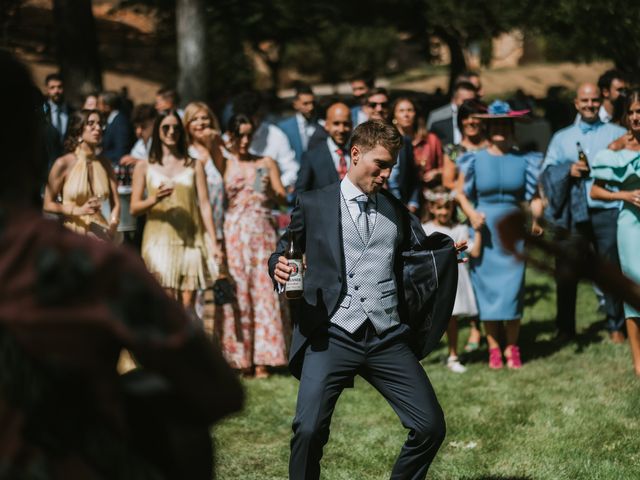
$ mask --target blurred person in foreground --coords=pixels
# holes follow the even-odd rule
[[[139,478],[160,479],[179,478],[212,479],[212,453],[209,425],[242,407],[242,388],[216,348],[192,325],[182,308],[166,296],[135,254],[73,233],[56,223],[42,218],[35,201],[46,166],[38,153],[40,107],[33,97],[35,88],[25,67],[5,52],[0,52],[0,68],[8,88],[0,91],[0,102],[14,113],[0,122],[0,149],[11,157],[22,161],[7,164],[0,182],[0,358],[2,369],[0,380],[0,477],[66,480]],[[119,378],[116,368],[119,353],[124,346],[134,352],[144,369]]]
[[[328,134],[326,140],[308,151],[302,157],[301,167],[296,184],[296,194],[324,187],[340,180],[346,175],[350,161],[350,155],[348,147],[348,143],[352,128],[349,106],[341,102],[330,104],[326,113],[326,120],[324,128]]]
[[[457,195],[465,200],[459,202],[474,228],[480,230],[483,239],[479,256],[470,260],[471,278],[478,306],[479,318],[485,328],[489,349],[489,369],[503,368],[503,355],[510,370],[523,367],[518,343],[523,307],[525,280],[525,266],[522,261],[513,257],[500,240],[497,229],[500,220],[510,213],[519,209],[522,203],[528,202],[535,220],[542,215],[542,204],[537,187],[542,158],[539,152],[522,153],[517,150],[516,145],[514,120],[523,119],[528,111],[512,111],[506,102],[495,101],[488,107],[488,113],[476,114],[485,123],[489,143],[486,149],[466,153],[459,161],[460,169],[464,176],[464,185],[459,185]],[[504,330],[506,345],[502,351],[500,341]],[[541,231],[534,221],[535,232]]]
[[[440,184],[442,180],[443,154],[442,145],[438,137],[434,134],[426,131],[424,124],[424,119],[419,117],[415,101],[406,97],[400,97],[393,102],[391,109],[391,123],[396,126],[402,135],[411,139],[413,150],[413,155],[416,165],[423,192]]]
[[[559,241],[567,240],[568,235],[581,235],[593,246],[597,253],[615,265],[619,265],[616,242],[617,220],[621,202],[614,200],[596,200],[589,195],[594,180],[589,178],[590,162],[602,150],[626,133],[625,129],[612,123],[605,123],[600,120],[601,95],[598,87],[590,82],[578,86],[574,102],[579,118],[577,122],[557,132],[552,138],[546,153],[541,180],[548,203],[547,217],[559,230]],[[561,257],[556,260],[556,315],[557,337],[560,342],[574,339],[576,332],[576,309],[577,279],[572,275],[566,273],[568,267]],[[624,342],[623,328],[624,318],[622,302],[606,292],[604,299],[607,327],[612,341],[616,343]],[[586,155],[586,163],[579,159],[578,142]]]
[[[101,117],[99,111],[83,110],[72,114],[69,130],[65,142],[66,154],[56,160],[51,169],[44,195],[44,211],[62,216],[66,227],[77,233],[86,234],[105,240],[115,239],[120,218],[120,198],[117,191],[117,185],[112,166],[108,159],[98,154],[103,134]],[[104,216],[102,208],[103,201],[109,203],[110,214],[108,221]]]
[[[617,246],[622,272],[637,283],[640,283],[640,258],[637,254],[637,240],[640,236],[640,89],[633,89],[626,98],[623,120],[623,124],[628,128],[628,132],[609,145],[608,149],[600,151],[592,162],[591,177],[595,179],[590,194],[593,199],[622,201],[622,205],[617,221]],[[629,305],[624,303],[627,332],[631,349],[635,373],[640,377],[640,312]],[[607,184],[616,185],[618,189],[607,188]]]

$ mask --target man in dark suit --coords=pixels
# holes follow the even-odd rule
[[[284,255],[290,232],[306,256],[307,268],[298,320],[295,324],[290,354],[290,370],[300,381],[289,469],[290,479],[319,479],[323,445],[328,441],[330,420],[337,400],[343,389],[353,386],[354,376],[360,375],[377,389],[391,405],[410,432],[393,469],[392,479],[423,479],[445,436],[444,417],[432,387],[419,361],[437,344],[445,329],[453,306],[457,282],[456,253],[451,239],[443,235],[426,237],[419,223],[394,196],[382,188],[394,167],[403,139],[394,126],[380,122],[368,121],[356,128],[351,139],[351,166],[343,181],[299,195],[290,226],[269,260],[269,272],[279,290],[284,289],[291,270]]]
[[[114,166],[119,164],[122,157],[128,154],[132,146],[133,129],[129,119],[126,115],[119,110],[119,105],[120,97],[116,92],[109,91],[100,93],[98,100],[98,107],[104,117],[106,127],[104,131],[102,145],[103,151],[103,155],[111,161]]]
[[[320,141],[315,147],[304,153],[302,157],[301,166],[296,184],[296,192],[301,193],[308,190],[318,189],[339,181],[346,175],[350,159],[347,145],[352,128],[350,110],[346,104],[339,102],[329,106],[326,113],[325,129],[328,135],[324,141]]]
[[[411,138],[407,137],[403,137],[403,144],[398,153],[397,166],[392,172],[387,184],[389,191],[406,205],[412,212],[416,212],[419,207],[419,188],[418,173],[415,164],[413,153],[413,149]],[[389,122],[389,95],[386,89],[382,88],[372,88],[367,94],[364,106],[364,111],[369,119],[385,122]]]
[[[450,103],[439,109],[435,110],[430,114],[427,128],[439,137],[443,145],[454,144],[459,144],[462,139],[461,133],[457,124],[458,109],[462,104],[466,100],[477,98],[478,94],[478,90],[474,84],[466,80],[461,80],[455,84],[452,98]]]
[[[369,91],[375,87],[375,81],[373,75],[366,73],[368,74],[358,75],[351,78],[350,84],[356,104],[351,110],[352,122],[354,128],[368,119],[367,115],[363,109],[363,104]]]
[[[293,107],[296,112],[294,115],[277,124],[286,135],[292,148],[295,150],[296,160],[300,165],[303,153],[308,150],[310,139],[318,128],[321,128],[317,121],[315,113],[315,97],[310,87],[306,85],[301,85],[297,88],[293,103]]]
[[[53,73],[46,76],[45,80],[46,96],[46,101],[44,104],[44,108],[46,123],[44,131],[45,135],[45,144],[48,156],[49,165],[52,165],[55,160],[64,153],[64,141],[69,122],[70,115],[74,112],[64,98],[64,86],[62,76],[57,73]]]

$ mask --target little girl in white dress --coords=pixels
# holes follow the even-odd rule
[[[430,221],[422,224],[427,235],[438,232],[448,235],[456,243],[466,241],[468,245],[467,254],[474,258],[479,256],[481,248],[481,237],[479,231],[474,231],[473,240],[469,237],[469,226],[457,223],[454,217],[454,193],[439,185],[426,193],[427,203],[427,209],[430,215]],[[457,317],[477,316],[478,312],[475,297],[466,263],[458,263],[458,282],[455,302],[447,333],[449,352],[446,366],[455,373],[463,373],[467,369],[460,363],[457,352],[458,328]]]

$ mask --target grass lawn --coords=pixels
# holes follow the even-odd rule
[[[578,328],[581,333],[576,342],[561,347],[553,342],[555,302],[554,283],[548,276],[528,270],[526,306],[520,344],[525,368],[519,371],[488,371],[486,346],[467,360],[468,372],[454,375],[441,362],[446,352],[444,344],[423,362],[444,410],[448,429],[446,438],[429,472],[430,479],[607,479],[640,479],[640,382],[633,374],[628,344],[621,346],[609,343],[591,286],[580,285],[578,304]],[[224,422],[215,429],[218,480],[286,479],[292,416],[295,408],[297,380],[282,374],[266,380],[245,381],[248,399],[245,412]],[[339,399],[332,423],[331,436],[322,461],[322,479],[387,479],[406,434],[394,413],[381,396],[360,378],[354,388],[346,390]],[[468,329],[466,324],[461,332],[461,344],[466,338]]]

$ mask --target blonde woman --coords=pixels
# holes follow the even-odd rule
[[[43,206],[44,211],[64,216],[64,226],[75,232],[90,235],[105,240],[113,239],[117,232],[120,213],[120,205],[116,181],[111,164],[104,158],[97,154],[97,150],[102,140],[102,123],[100,113],[95,110],[83,110],[74,114],[70,119],[65,145],[66,154],[56,160],[51,169],[45,191]],[[103,215],[102,206],[104,202],[109,202],[110,212],[108,221]]]
[[[216,235],[220,241],[223,237],[223,231],[225,200],[223,178],[215,165],[219,162],[219,158],[222,154],[222,143],[220,133],[220,126],[217,118],[204,102],[192,102],[185,107],[183,118],[188,155],[202,163],[206,176],[206,181]]]

